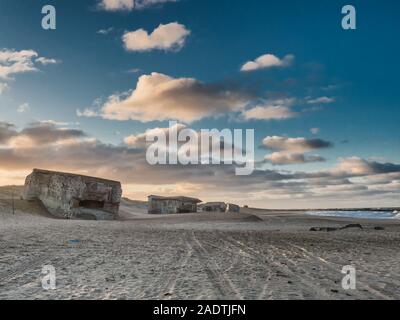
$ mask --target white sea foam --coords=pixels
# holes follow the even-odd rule
[[[358,210],[360,211],[355,210],[349,211],[341,210],[333,211],[328,210],[324,211],[308,211],[307,214],[317,216],[340,217],[354,218],[369,219],[391,219],[400,218],[400,213],[396,211],[393,212],[389,211],[374,211]]]

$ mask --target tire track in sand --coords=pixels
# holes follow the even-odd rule
[[[188,240],[187,241],[187,237],[185,234],[185,244],[187,249],[184,257],[181,255],[176,264],[178,269],[178,272],[172,273],[170,277],[168,278],[167,282],[163,288],[163,292],[161,292],[161,295],[169,294],[168,298],[169,300],[173,298],[173,296],[178,280],[182,279],[182,274],[183,276],[184,271],[193,255],[194,250],[192,246]]]
[[[341,268],[337,268],[336,264],[333,263],[326,260],[321,257],[314,254],[302,247],[294,244],[287,244],[294,248],[298,250],[311,260],[313,260],[323,264],[329,269],[333,272],[339,274],[341,270]],[[372,287],[364,282],[358,279],[356,283],[369,292],[382,299],[388,300],[392,300],[393,298]]]
[[[8,283],[13,280],[19,276],[22,276],[28,272],[31,271],[38,269],[48,264],[47,262],[51,260],[51,255],[47,254],[45,255],[41,255],[38,257],[31,259],[25,259],[13,270],[9,272],[3,272],[0,276],[0,285],[3,285]],[[40,272],[39,271],[38,276],[39,277],[40,276]]]
[[[269,263],[266,269],[266,262],[264,258],[258,254],[254,254],[254,252],[247,250],[241,246],[238,246],[235,240],[231,237],[225,237],[221,234],[219,241],[226,245],[226,247],[221,247],[221,249],[235,255],[236,259],[250,267],[254,267],[256,266],[263,269],[263,271],[267,273],[265,277],[266,277],[267,281],[271,281],[273,274],[277,272]],[[260,289],[261,293],[256,296],[260,296],[264,291],[264,296],[268,295],[267,294],[264,286]],[[273,300],[272,292],[269,293],[267,300]],[[253,286],[252,291],[258,291]],[[250,260],[250,263],[245,260]]]
[[[218,266],[212,256],[196,236],[194,231],[192,231],[191,236],[191,241],[194,250],[202,266],[208,277],[216,292],[218,297],[222,299],[233,299],[233,298],[242,300],[244,298],[236,287],[235,287],[225,271],[222,271]]]
[[[400,288],[400,274],[398,273],[393,273],[390,278],[385,275],[379,275],[375,273],[370,272],[366,270],[361,270],[361,273],[372,277],[380,277],[387,280]],[[337,239],[331,239],[328,241],[335,243],[336,243],[344,247],[348,247],[349,246],[348,241],[341,240]],[[326,262],[331,264],[333,266],[339,266],[339,264],[327,261]],[[306,249],[299,246],[297,247],[303,251]],[[322,258],[317,256],[319,260],[320,259]]]
[[[272,244],[268,244],[267,250],[271,253],[270,257],[261,252],[247,245],[240,241],[233,238],[229,239],[238,246],[238,247],[247,252],[256,256],[262,257],[278,274],[283,274],[287,277],[290,277],[296,279],[312,292],[314,292],[318,298],[330,299],[334,298],[323,288],[317,284],[315,284],[316,279],[307,275],[305,270],[298,268],[296,264],[292,260],[288,259],[284,253],[278,248]],[[266,283],[263,288],[258,298],[259,299],[265,299],[266,294],[269,287],[271,283]],[[273,291],[269,291],[269,298],[273,298]],[[300,294],[304,297],[302,291]],[[292,267],[288,266],[291,265]]]

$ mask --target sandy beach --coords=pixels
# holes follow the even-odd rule
[[[399,263],[400,223],[395,220],[362,220],[313,217],[300,212],[268,211],[245,209],[239,214],[214,213],[160,216],[147,216],[143,203],[125,200],[121,208],[119,221],[108,222],[67,220],[55,219],[46,215],[40,206],[17,199],[15,215],[7,208],[10,201],[4,198],[1,202],[0,222],[0,299],[260,299],[400,299],[400,268]],[[44,290],[41,285],[42,269],[43,265],[53,265],[56,270],[57,290]],[[355,266],[357,273],[357,290],[343,290],[341,284],[343,276],[341,269],[347,265]],[[342,227],[350,223],[360,223],[364,229],[354,228],[329,232],[310,232],[311,227]]]

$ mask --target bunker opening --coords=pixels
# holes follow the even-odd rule
[[[79,203],[79,207],[81,207],[89,209],[103,209],[104,207],[105,202],[104,201],[88,200],[80,200]]]

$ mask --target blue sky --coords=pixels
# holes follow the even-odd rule
[[[41,1],[5,0],[0,3],[0,50],[34,50],[41,57],[56,59],[57,63],[37,66],[38,71],[18,73],[3,81],[9,88],[0,94],[0,120],[15,125],[15,130],[19,132],[34,122],[49,120],[65,123],[106,144],[122,147],[125,136],[141,134],[148,129],[169,126],[167,121],[112,120],[95,117],[79,117],[76,110],[95,109],[103,106],[111,95],[136,89],[139,77],[156,72],[176,79],[191,78],[205,84],[250,93],[265,104],[278,104],[277,100],[293,99],[288,107],[297,115],[286,119],[261,119],[243,120],[238,112],[223,112],[217,115],[201,117],[188,123],[193,129],[210,128],[255,128],[258,147],[266,136],[276,136],[289,138],[318,139],[331,143],[333,147],[311,150],[326,160],[308,163],[298,162],[288,165],[264,164],[263,168],[280,172],[317,172],[329,170],[337,165],[338,159],[356,157],[369,163],[400,164],[400,137],[398,127],[400,116],[400,101],[397,90],[400,65],[396,60],[400,53],[397,31],[400,27],[398,1],[350,1],[357,11],[357,30],[342,30],[341,25],[341,9],[349,1],[287,1],[185,0],[162,3],[140,9],[112,11],[101,9],[97,0],[77,1]],[[135,51],[124,47],[122,37],[125,32],[133,32],[142,28],[150,33],[162,24],[166,24],[177,22],[191,32],[179,48],[159,50]],[[245,63],[268,53],[280,59],[290,54],[295,57],[288,66],[265,68],[250,72],[240,72]],[[41,28],[41,7],[46,4],[53,4],[57,10],[57,30],[46,31]],[[390,203],[392,194],[386,194],[373,203]],[[257,149],[258,161],[266,155],[265,149]],[[18,113],[18,106],[29,104],[28,110]],[[392,186],[399,182],[396,176],[387,182]],[[99,34],[98,30],[108,30],[107,34]],[[254,203],[263,204],[261,197]],[[312,133],[311,128],[319,128]]]

